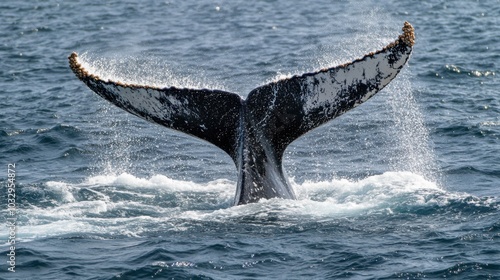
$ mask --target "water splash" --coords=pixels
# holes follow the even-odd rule
[[[367,53],[378,50],[384,47],[389,43],[395,40],[401,32],[400,28],[404,21],[387,21],[388,15],[379,8],[373,8],[364,1],[359,1],[349,3],[349,9],[358,11],[356,13],[366,15],[361,18],[347,17],[339,20],[343,24],[340,26],[334,26],[335,22],[328,23],[325,27],[326,30],[334,30],[338,29],[345,30],[344,33],[326,36],[317,56],[312,58],[312,62],[321,68],[330,67],[343,64],[362,57]]]
[[[433,151],[429,144],[429,133],[425,124],[425,120],[420,110],[417,102],[413,94],[413,86],[411,82],[411,76],[407,71],[403,71],[399,76],[386,90],[389,91],[387,102],[391,107],[391,114],[394,121],[393,134],[398,141],[396,142],[398,153],[397,157],[393,158],[391,163],[393,170],[404,170],[419,174],[432,181],[439,181],[439,170],[436,163]]]
[[[398,153],[392,157],[390,169],[400,171],[404,170],[419,174],[429,179],[435,178],[437,168],[434,160],[433,153],[428,144],[428,134],[421,114],[412,93],[412,86],[408,77],[398,77],[386,91],[390,92],[389,104],[394,123],[394,131],[388,130],[387,134],[393,134],[390,138],[398,140],[395,146]],[[360,57],[367,52],[379,49],[398,36],[402,22],[391,19],[390,15],[379,9],[368,10],[366,3],[350,2],[349,7],[359,10],[355,13],[366,14],[362,19],[357,17],[342,19],[344,27],[349,25],[352,30],[342,35],[336,34],[324,38],[325,42],[320,50],[320,54],[315,56],[313,65],[317,65],[322,68],[340,64]],[[225,88],[214,80],[210,81],[203,79],[203,75],[196,77],[181,75],[170,70],[160,59],[139,57],[107,58],[95,58],[89,54],[82,54],[82,62],[86,68],[105,79],[118,80],[122,82],[163,87],[167,86],[221,89]],[[106,139],[105,155],[100,156],[105,164],[105,174],[115,174],[128,171],[133,163],[131,159],[131,150],[134,145],[141,145],[134,136],[139,129],[135,120],[130,119],[128,114],[122,113],[118,119],[112,114],[120,114],[114,110],[110,109],[111,105],[105,104],[102,111],[103,117],[98,120],[99,124],[110,127],[110,135],[105,135]],[[279,73],[273,80],[296,74],[292,73]],[[387,143],[387,150],[392,149],[392,143]],[[122,123],[111,120],[120,119]],[[123,127],[132,128],[124,130]],[[324,29],[332,27],[328,25]],[[168,133],[166,129],[163,133]]]
[[[158,57],[152,57],[144,55],[140,56],[106,57],[98,57],[89,53],[84,53],[79,56],[79,60],[83,67],[91,73],[96,75],[105,80],[117,81],[130,84],[141,85],[161,88],[168,87],[206,89],[217,89],[222,90],[226,87],[216,80],[205,77],[205,73],[199,69],[196,69],[196,75],[191,75],[187,69],[180,69],[184,72],[173,71],[168,63]]]
[[[490,212],[498,211],[499,203],[491,198],[478,198],[465,193],[448,192],[419,175],[407,172],[387,172],[381,175],[371,176],[361,180],[333,179],[329,181],[307,181],[301,184],[293,183],[299,200],[269,199],[256,203],[231,207],[234,194],[235,183],[228,180],[217,180],[201,184],[188,181],[177,180],[161,175],[155,175],[149,178],[137,177],[127,173],[118,175],[94,176],[81,183],[49,182],[37,188],[33,188],[34,192],[44,192],[47,197],[58,198],[52,206],[39,207],[39,199],[34,196],[30,206],[23,210],[18,235],[22,240],[26,240],[70,234],[101,236],[108,238],[115,236],[147,236],[156,232],[174,232],[194,230],[200,226],[207,230],[219,230],[220,225],[231,228],[251,224],[258,230],[269,227],[290,228],[306,226],[310,223],[336,222],[341,220],[368,217],[375,219],[387,216],[395,217],[409,213],[436,213],[468,210]]]
[[[130,130],[122,129],[125,127],[131,127],[131,121],[129,115],[116,109],[112,105],[104,101],[99,103],[98,117],[95,120],[97,127],[104,127],[107,129],[100,129],[95,132],[98,145],[100,146],[98,150],[101,151],[97,154],[93,169],[95,174],[118,174],[130,170],[132,162],[131,159],[131,151],[134,140]]]
[[[422,176],[431,181],[439,181],[439,170],[435,160],[434,153],[429,143],[429,133],[425,124],[425,120],[419,108],[418,103],[413,94],[414,89],[410,69],[411,59],[408,66],[382,91],[386,92],[384,99],[390,107],[389,112],[393,126],[389,129],[383,129],[388,138],[385,149],[389,155],[395,149],[395,154],[391,156],[390,169],[397,171],[409,171]],[[333,43],[325,44],[322,48],[317,60],[320,67],[326,67],[351,61],[362,56],[368,52],[382,47],[396,38],[400,32],[399,28],[404,20],[395,19],[392,15],[380,8],[371,9],[370,1],[350,1],[349,6],[360,14],[367,15],[361,18],[348,18],[345,25],[353,28],[353,34],[349,33],[342,38],[329,38]]]

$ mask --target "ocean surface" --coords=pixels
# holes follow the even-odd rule
[[[0,198],[0,279],[425,279],[500,279],[500,0],[464,1],[310,1],[130,1],[34,1],[0,1]],[[385,46],[399,36],[404,20],[414,24],[417,40],[408,66],[387,88],[363,105],[296,140],[285,152],[284,169],[299,199],[295,200],[270,199],[243,206],[232,206],[236,188],[237,171],[229,156],[208,143],[145,121],[116,108],[92,92],[69,69],[67,57],[75,50],[93,71],[119,81],[156,85],[217,88],[245,96],[254,88],[276,79],[346,63]],[[15,198],[8,196],[8,189],[15,190]]]

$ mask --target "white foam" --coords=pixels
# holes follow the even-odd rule
[[[304,199],[323,201],[323,210],[329,213],[328,209],[330,205],[335,205],[334,209],[340,209],[342,214],[350,212],[357,213],[360,211],[385,209],[398,202],[403,200],[407,203],[419,204],[423,204],[427,203],[426,196],[445,193],[433,182],[428,181],[419,175],[408,172],[387,172],[381,175],[372,176],[362,180],[356,181],[352,181],[344,179],[330,181],[327,185],[326,182],[314,183],[316,182],[306,182],[300,186],[296,186],[297,194]],[[408,195],[412,201],[408,200]]]
[[[161,189],[173,191],[207,192],[213,191],[220,192],[224,192],[229,188],[233,188],[233,182],[225,179],[220,179],[201,184],[190,181],[176,180],[163,175],[155,175],[148,179],[144,178],[140,178],[128,173],[124,173],[117,175],[100,175],[88,178],[84,183],[76,185],[81,187],[89,185],[94,186],[101,186],[105,185],[116,186],[122,186],[128,188],[136,189],[140,188],[147,189]]]
[[[70,188],[66,183],[62,182],[48,182],[46,185],[48,189],[61,194],[62,201],[65,202],[72,202],[76,200],[70,191]]]
[[[84,182],[77,184],[58,182],[46,182],[47,190],[57,193],[68,193],[56,206],[43,208],[34,206],[23,210],[23,221],[18,228],[18,238],[25,240],[69,234],[83,234],[141,236],[152,230],[171,231],[184,231],[202,222],[239,223],[249,217],[257,226],[261,220],[264,225],[269,217],[276,218],[281,226],[295,226],[305,222],[331,220],[381,213],[392,214],[394,209],[401,205],[412,206],[445,206],[454,201],[471,196],[467,194],[447,192],[434,183],[417,174],[409,172],[388,172],[359,180],[337,179],[316,182],[308,181],[300,184],[292,182],[298,200],[269,199],[256,203],[231,207],[236,184],[228,180],[217,180],[206,183],[197,183],[172,179],[162,175],[155,175],[148,179],[125,173],[118,175],[103,175],[91,177]],[[100,194],[92,200],[79,200],[74,194],[83,189]],[[119,194],[130,194],[117,200]]]
[[[254,216],[264,218],[270,213],[274,215],[277,211],[283,217],[292,217],[335,218],[346,215],[355,216],[368,211],[390,211],[390,207],[402,201],[414,205],[432,204],[437,202],[429,198],[438,195],[448,195],[438,185],[425,179],[419,175],[408,172],[388,172],[383,174],[369,177],[358,181],[343,179],[333,179],[329,181],[312,182],[308,180],[302,184],[292,184],[297,196],[298,200],[286,200],[278,199],[262,200],[256,204],[242,205],[225,209],[216,210],[212,212],[200,211],[187,211],[183,212],[184,217],[199,220],[219,220],[231,219],[243,216]]]

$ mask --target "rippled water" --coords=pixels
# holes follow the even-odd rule
[[[10,252],[7,226],[0,233],[2,242],[0,273],[2,279],[340,279],[419,279],[423,278],[490,279],[500,278],[500,106],[498,69],[500,58],[499,1],[423,1],[407,3],[396,1],[317,1],[307,4],[297,1],[210,1],[206,2],[72,1],[7,1],[0,3],[1,26],[0,63],[0,161],[5,167],[0,184],[7,186],[7,165],[16,163],[16,273],[9,272],[6,254]],[[369,102],[294,142],[286,151],[285,168],[299,199],[295,201],[272,199],[254,204],[232,207],[237,175],[229,157],[207,143],[146,122],[119,110],[95,95],[71,73],[66,57],[73,51],[80,53],[87,66],[103,77],[142,84],[200,86],[246,94],[255,87],[280,77],[343,63],[380,48],[396,38],[405,19],[415,25],[417,41],[410,63],[396,80]],[[3,187],[2,225],[8,223],[7,194]]]

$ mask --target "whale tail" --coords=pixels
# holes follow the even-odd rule
[[[393,80],[409,59],[414,42],[414,31],[411,25],[405,21],[402,35],[395,41],[381,50],[366,55],[362,58],[346,64],[284,79],[261,86],[251,91],[246,100],[233,93],[217,90],[168,87],[162,88],[130,84],[102,79],[86,70],[79,62],[77,53],[72,53],[69,57],[69,64],[75,75],[97,94],[119,107],[146,120],[183,132],[207,141],[222,149],[232,158],[238,168],[242,168],[242,145],[245,135],[245,127],[253,132],[255,145],[265,146],[272,150],[274,164],[278,165],[280,172],[283,153],[288,145],[305,133],[337,117],[367,100]],[[278,194],[265,195],[266,198],[287,196]]]

